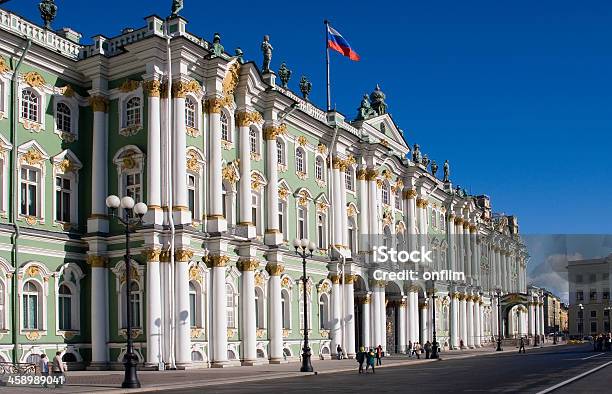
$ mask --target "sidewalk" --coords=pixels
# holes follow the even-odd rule
[[[287,378],[316,374],[325,374],[352,371],[357,372],[357,363],[354,359],[344,360],[312,360],[315,373],[299,373],[299,362],[276,365],[267,364],[249,367],[215,368],[169,371],[139,371],[138,376],[142,385],[141,389],[124,390],[120,388],[124,376],[123,371],[76,371],[67,373],[67,384],[61,388],[61,393],[88,393],[105,394],[147,392],[155,392],[175,388],[190,388],[221,385],[245,382]],[[495,352],[495,345],[490,344],[482,348],[454,351],[444,351],[440,353],[440,360],[449,360],[505,353],[518,352],[515,347],[506,347],[503,352]],[[420,364],[434,362],[436,360],[426,359],[423,354],[421,359],[410,358],[405,355],[390,355],[383,359],[383,364],[381,368]],[[42,388],[9,386],[7,393],[31,393],[46,390]]]

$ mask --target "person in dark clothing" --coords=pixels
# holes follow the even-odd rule
[[[519,353],[525,353],[525,342],[524,337],[522,337],[520,338],[519,349]]]
[[[363,373],[363,365],[366,358],[366,353],[364,347],[361,347],[359,351],[356,356],[356,359],[359,364],[359,368],[358,373],[361,374]]]
[[[430,357],[430,353],[432,349],[432,345],[430,341],[427,341],[424,346],[424,348],[426,355],[426,359],[429,359]]]
[[[378,366],[382,365],[383,350],[381,345],[378,345],[376,349],[376,365]]]
[[[372,372],[373,373],[375,373],[375,354],[374,349],[371,348],[367,354],[366,355],[367,360],[366,369],[366,374],[368,370],[371,366]]]
[[[343,351],[339,343],[337,346],[337,359],[340,360],[343,358]]]

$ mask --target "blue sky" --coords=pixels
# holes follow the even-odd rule
[[[355,1],[351,3],[312,0],[306,3],[270,0],[262,2],[236,0],[230,3],[186,1],[182,15],[189,20],[188,30],[209,39],[218,31],[227,50],[241,46],[247,59],[262,60],[259,48],[263,34],[269,34],[274,47],[273,70],[284,60],[294,72],[290,85],[296,90],[300,75],[305,74],[313,81],[312,101],[325,106],[324,18],[329,18],[363,59],[357,63],[332,54],[332,103],[347,116],[354,116],[362,95],[379,83],[387,95],[388,109],[411,143],[417,142],[428,155],[440,163],[449,158],[453,182],[476,194],[489,194],[495,211],[518,215],[522,233],[537,234],[560,233],[612,233],[612,193],[610,149],[612,140],[612,3],[604,1],[526,1],[502,2],[480,1],[407,1],[400,4]],[[116,1],[92,2],[65,0],[56,2],[60,8],[54,27],[68,26],[83,33],[85,43],[96,33],[114,36],[124,27],[141,27],[145,16],[152,14],[167,15],[172,1]],[[38,22],[37,0],[13,0],[3,6]]]

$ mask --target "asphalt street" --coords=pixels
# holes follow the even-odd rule
[[[403,392],[432,393],[494,392],[505,393],[537,393],[605,364],[610,364],[596,372],[560,388],[552,392],[559,393],[584,393],[609,392],[612,379],[612,352],[604,353],[594,353],[590,345],[579,345],[539,349],[528,348],[527,354],[511,353],[441,361],[426,364],[378,369],[376,374],[360,375],[356,372],[348,372],[265,381],[244,383],[185,390],[168,390],[163,392],[172,394],[193,393],[267,393],[272,392],[289,393],[351,393],[364,392],[387,393]]]

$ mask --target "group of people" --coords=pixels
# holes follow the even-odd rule
[[[372,373],[375,373],[375,365],[378,366],[382,365],[382,359],[384,355],[383,349],[381,345],[379,345],[375,348],[371,348],[367,350],[362,346],[356,356],[356,359],[359,364],[359,374],[364,373],[368,373],[368,371],[371,367]],[[365,362],[366,366],[364,371],[363,367]]]
[[[596,337],[593,340],[594,351],[609,351],[611,350],[612,342],[612,336],[611,332],[606,334],[600,334]]]
[[[62,360],[61,356],[61,352],[57,351],[55,356],[51,364],[51,371],[50,369],[49,360],[44,352],[41,355],[38,364],[38,368],[41,375],[46,377],[49,376],[50,372],[52,373],[52,376],[63,376],[66,370],[65,364]],[[56,384],[57,387],[60,384]],[[46,382],[45,385],[46,388]]]
[[[428,359],[430,358],[433,349],[433,345],[429,340],[423,345],[419,342],[413,342],[409,341],[408,348],[408,354],[410,358],[414,356],[420,359],[421,354],[425,353],[425,358]]]

